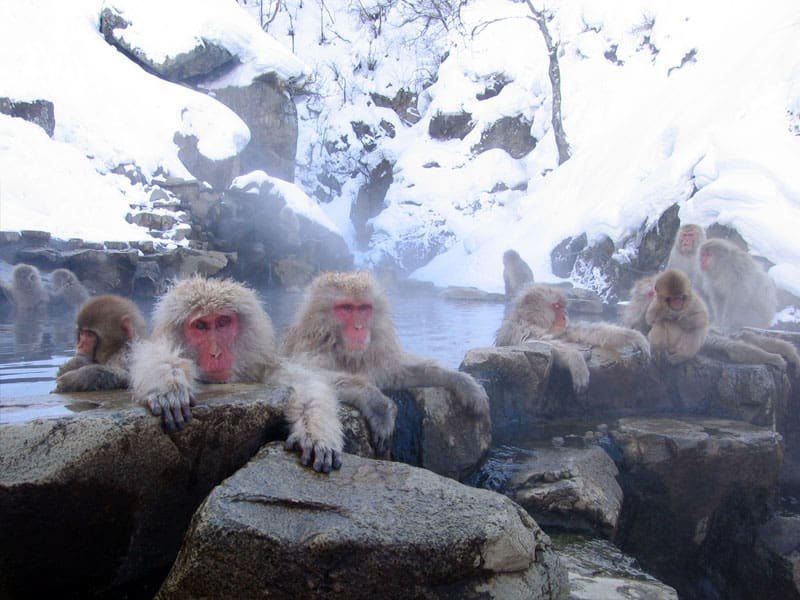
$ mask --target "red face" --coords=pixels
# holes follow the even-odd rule
[[[197,356],[197,364],[201,371],[203,379],[212,382],[223,382],[228,380],[234,375],[235,355],[235,345],[239,332],[239,323],[237,314],[230,311],[223,311],[207,314],[195,314],[185,321],[183,331],[187,343],[193,347]]]
[[[355,352],[363,352],[368,347],[370,340],[370,328],[374,306],[368,302],[358,302],[342,301],[336,303],[333,310],[335,315],[342,325],[344,342],[347,350]]]
[[[685,253],[690,253],[694,250],[698,235],[696,231],[692,230],[688,230],[681,233],[679,245],[680,250]]]
[[[78,333],[78,340],[76,348],[76,353],[93,359],[99,339],[95,332],[88,329],[80,329]]]
[[[686,300],[686,295],[681,295],[679,296],[666,296],[665,300],[670,309],[677,311],[683,310]]]
[[[554,321],[550,331],[555,332],[563,331],[567,326],[566,306],[560,302],[555,302],[551,304],[554,314]]]
[[[700,261],[700,265],[702,270],[706,271],[710,268],[712,261],[712,252],[706,249],[701,252]]]

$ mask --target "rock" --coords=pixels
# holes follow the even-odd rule
[[[361,245],[366,245],[372,233],[371,229],[367,225],[368,221],[379,214],[385,208],[385,196],[393,181],[393,164],[384,158],[370,171],[368,179],[359,190],[357,196],[350,209],[350,217]]]
[[[531,135],[532,122],[522,115],[502,117],[495,122],[490,124],[481,134],[480,142],[471,149],[476,155],[490,149],[497,148],[504,150],[513,158],[519,159],[525,156],[535,148],[538,140]]]
[[[614,538],[623,499],[622,490],[616,480],[618,472],[616,465],[606,452],[598,446],[594,445],[584,449],[558,448],[537,448],[527,462],[521,466],[502,491],[528,511],[540,525],[546,528],[553,527],[562,530],[598,533],[608,538]]]
[[[576,260],[579,253],[587,247],[588,243],[586,232],[575,238],[571,237],[562,240],[551,252],[551,268],[554,275],[565,278],[569,277],[572,272]]]
[[[152,57],[163,55],[160,50],[132,45],[124,35],[125,30],[133,24],[114,7],[104,7],[100,16],[100,30],[107,41],[150,71],[167,80],[177,82],[208,76],[226,67],[231,68],[237,64],[232,53],[225,48],[206,38],[198,38],[198,43],[194,48],[172,56],[165,56],[159,60]]]
[[[553,540],[559,552],[559,556],[568,571],[570,590],[570,600],[678,600],[678,595],[675,589],[662,583],[641,569],[633,558],[621,552],[608,541],[595,539],[570,541],[569,543],[561,543],[557,535]]]
[[[724,419],[680,417],[656,419],[635,418],[621,419],[611,435],[621,452],[620,474],[625,500],[616,541],[624,551],[637,557],[648,571],[677,589],[681,597],[694,598],[708,597],[733,598],[753,597],[739,593],[746,577],[752,580],[746,585],[770,591],[769,573],[742,575],[742,565],[752,561],[758,527],[766,516],[771,501],[776,495],[783,451],[781,436],[770,429]],[[770,593],[763,597],[781,597]]]
[[[448,300],[461,301],[484,301],[505,302],[505,294],[491,293],[472,287],[449,286],[442,291],[441,295]]]
[[[474,128],[475,124],[470,113],[463,112],[459,113],[438,113],[432,116],[430,120],[428,131],[431,138],[443,140],[452,139],[463,139]]]
[[[490,398],[494,443],[507,443],[519,434],[530,434],[530,429],[548,421],[561,418],[602,419],[631,415],[691,413],[737,419],[759,425],[778,424],[779,430],[791,414],[784,408],[791,385],[783,370],[764,365],[730,364],[702,356],[677,366],[662,365],[639,354],[626,351],[622,353],[577,345],[584,353],[590,373],[589,388],[584,394],[575,394],[569,372],[553,362],[550,346],[545,342],[532,342],[520,346],[477,348],[468,351],[460,368],[472,375],[485,387]]]
[[[195,515],[180,554],[156,598],[254,597],[322,599],[481,598],[514,599],[567,598],[566,574],[547,537],[530,517],[505,497],[485,490],[478,490],[408,465],[346,456],[341,470],[322,477],[302,469],[276,445],[265,447],[245,468],[216,488]]]
[[[0,97],[0,114],[4,114],[23,119],[39,126],[52,138],[54,133],[55,123],[54,106],[51,101],[42,99],[29,101],[22,101],[16,100],[6,97]]]
[[[51,596],[55,594],[74,597],[112,596],[127,585],[145,586],[160,582],[174,559],[192,514],[211,489],[247,462],[265,442],[286,438],[284,412],[289,390],[256,385],[207,385],[199,395],[192,423],[180,434],[165,435],[158,419],[131,402],[129,392],[57,394],[31,399],[32,406],[3,407],[0,429],[0,555],[0,597]],[[369,448],[367,428],[354,410],[343,409],[344,426],[350,433],[347,449]],[[287,452],[287,458],[299,463],[299,454]]]
[[[757,551],[750,561],[742,564],[741,586],[746,590],[751,590],[751,597],[763,597],[790,598],[800,598],[800,515],[794,514],[772,515],[758,530]],[[770,573],[769,588],[759,584],[763,579],[762,573]],[[757,581],[756,585],[750,584]]]
[[[248,86],[236,87],[227,87],[214,89],[211,95],[234,111],[247,125],[251,134],[250,140],[238,157],[238,171],[244,173],[261,170],[273,176],[289,182],[294,181],[295,158],[297,150],[298,128],[297,110],[293,100],[287,92],[284,85],[273,75],[255,78]]]

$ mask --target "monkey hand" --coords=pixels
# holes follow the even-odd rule
[[[367,402],[363,403],[362,413],[369,426],[372,436],[372,445],[377,456],[384,456],[389,450],[394,429],[397,411],[397,406],[394,401],[387,397],[376,388],[370,388],[371,396]]]
[[[183,430],[192,419],[191,407],[195,405],[197,401],[189,388],[179,387],[168,391],[154,391],[146,395],[140,403],[145,404],[154,416],[161,416],[166,433],[173,433]]]
[[[323,472],[327,473],[334,469],[339,469],[342,463],[341,448],[338,449],[319,440],[313,440],[309,435],[305,434],[301,431],[294,431],[287,439],[284,446],[286,450],[300,450],[301,454],[301,463],[306,466],[311,466],[317,472]]]
[[[490,413],[490,409],[488,395],[484,388],[469,374],[461,372],[456,372],[457,379],[454,391],[462,404],[471,415],[487,420]]]
[[[66,373],[80,368],[80,367],[88,365],[92,363],[91,358],[90,358],[83,354],[77,354],[60,366],[57,372],[57,377],[59,377]],[[67,390],[57,390],[55,391],[65,391]]]

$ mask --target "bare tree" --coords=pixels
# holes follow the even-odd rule
[[[563,126],[561,111],[560,69],[558,59],[558,44],[554,43],[546,22],[553,17],[546,9],[540,11],[535,8],[530,0],[524,0],[532,14],[532,19],[537,23],[545,41],[549,57],[549,74],[552,90],[552,124],[559,157],[558,164],[562,164],[570,158],[569,146]]]

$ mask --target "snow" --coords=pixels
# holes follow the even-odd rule
[[[800,246],[794,236],[800,217],[800,10],[796,0],[774,0],[756,11],[746,2],[637,1],[552,3],[551,35],[559,43],[564,125],[573,156],[560,167],[551,127],[551,95],[544,41],[524,2],[473,0],[461,11],[461,21],[419,36],[397,7],[370,21],[349,0],[328,0],[322,12],[318,3],[286,2],[264,34],[255,21],[257,3],[184,0],[167,2],[116,0],[109,3],[135,21],[124,36],[152,57],[173,56],[209,39],[237,53],[243,65],[209,87],[240,85],[269,70],[286,79],[307,80],[309,95],[297,97],[300,126],[297,185],[272,180],[294,209],[342,233],[362,266],[375,265],[383,254],[396,255],[401,240],[448,240],[442,252],[412,276],[439,285],[466,285],[501,293],[502,252],[513,247],[530,264],[538,281],[554,281],[549,252],[565,238],[587,232],[591,240],[605,234],[618,241],[678,202],[681,221],[707,226],[715,222],[738,229],[754,253],[773,263],[770,274],[779,287],[800,296]],[[101,0],[14,0],[0,4],[0,94],[17,100],[48,99],[56,105],[56,133],[51,141],[35,126],[0,114],[0,230],[41,229],[63,238],[78,237],[89,241],[147,239],[147,232],[124,221],[132,206],[147,203],[147,187],[110,172],[118,165],[135,165],[148,181],[161,172],[188,178],[173,141],[175,132],[197,135],[200,152],[213,159],[231,156],[246,144],[250,134],[239,118],[213,98],[151,76],[105,42],[98,29]],[[319,206],[308,197],[323,165],[345,174],[373,167],[383,157],[396,162],[385,210],[370,223],[376,233],[368,249],[357,249],[348,210],[362,180],[345,180],[341,197]],[[474,154],[484,128],[501,117],[519,115],[531,120],[537,148],[519,160],[498,149]],[[462,140],[432,141],[427,127],[436,112],[471,112],[476,127]],[[393,111],[375,106],[371,92],[391,97],[400,89],[422,89],[418,124],[403,123]],[[382,120],[391,124],[397,135],[380,139],[380,152],[360,154],[350,123],[358,119],[378,130]],[[475,97],[498,75],[508,82],[499,95],[483,101]],[[333,156],[322,150],[323,144],[349,134],[350,150]],[[357,5],[377,10],[375,1]]]

